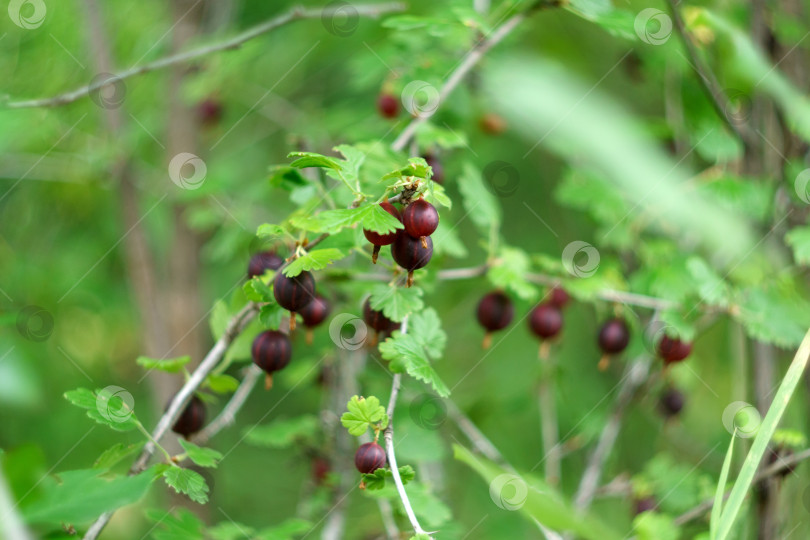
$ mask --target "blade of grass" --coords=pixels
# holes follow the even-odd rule
[[[712,509],[710,523],[710,534],[712,539],[716,538],[717,530],[722,511],[722,506],[724,498],[729,471],[732,460],[733,449],[736,438],[736,429],[735,427],[722,468],[715,495],[714,502]]]
[[[721,516],[717,529],[717,535],[715,540],[725,540],[729,534],[755,476],[756,471],[761,460],[796,387],[800,381],[810,356],[810,328],[805,335],[776,393],[774,400],[763,421],[748,453]]]

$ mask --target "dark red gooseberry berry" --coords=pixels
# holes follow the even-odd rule
[[[476,313],[478,322],[483,326],[486,331],[482,345],[484,349],[490,348],[491,340],[491,333],[503,329],[511,323],[514,315],[514,307],[509,297],[501,291],[493,291],[482,297],[478,304]]]
[[[563,326],[563,320],[561,311],[555,306],[549,303],[544,303],[535,307],[530,314],[529,325],[532,332],[541,339],[547,339],[552,338],[560,332]]]
[[[366,238],[374,247],[372,257],[372,262],[376,264],[377,259],[381,246],[389,245],[393,243],[397,236],[399,229],[387,234],[380,234],[370,230],[364,229],[364,234]],[[400,212],[392,204],[387,201],[385,201],[379,204],[383,209],[398,220],[401,220]]]
[[[396,97],[387,93],[383,93],[378,97],[377,104],[378,112],[382,117],[391,119],[397,117],[399,112],[399,104]]]
[[[402,216],[402,220],[406,233],[410,236],[421,240],[423,247],[426,247],[426,237],[430,236],[438,227],[439,219],[438,213],[434,206],[426,201],[422,197],[410,203],[403,211]]]
[[[223,107],[221,102],[215,98],[209,97],[200,102],[197,107],[198,117],[202,125],[209,127],[218,123],[222,116]]]
[[[550,297],[549,302],[554,306],[560,309],[564,308],[567,303],[569,302],[570,298],[569,294],[563,289],[559,287],[554,287],[550,293]]]
[[[364,320],[370,327],[378,332],[386,332],[398,328],[399,324],[391,320],[384,315],[382,311],[377,311],[371,308],[369,299],[367,299],[363,306],[363,312]]]
[[[313,338],[312,329],[322,323],[328,316],[331,310],[329,303],[321,295],[317,295],[314,299],[303,308],[299,312],[302,317],[304,325],[307,329],[306,339],[308,344],[312,344]]]
[[[659,409],[665,418],[669,418],[677,416],[681,411],[685,404],[685,397],[683,393],[674,388],[668,388],[661,394],[659,401]]]
[[[174,432],[187,438],[201,430],[204,424],[206,416],[206,410],[204,402],[196,395],[193,395],[191,399],[175,423],[172,428]]]
[[[638,515],[644,512],[650,511],[654,511],[657,507],[657,502],[655,498],[651,496],[636,499],[634,507],[635,514]]]
[[[361,445],[358,449],[355,455],[355,465],[359,472],[367,474],[371,474],[378,469],[384,467],[387,461],[385,451],[380,445],[375,442],[370,442]]]
[[[330,463],[325,457],[314,457],[312,461],[312,477],[316,485],[322,485],[326,479],[331,469]]]
[[[619,318],[614,318],[604,323],[600,330],[598,338],[598,344],[601,350],[606,354],[616,354],[620,353],[626,348],[629,343],[630,337],[628,326],[624,320]]]
[[[674,338],[664,335],[658,343],[658,354],[663,359],[666,364],[674,363],[682,361],[690,355],[692,348],[692,343],[681,341],[680,339]]]
[[[396,239],[392,246],[392,255],[396,263],[408,271],[408,275],[407,286],[411,286],[413,282],[413,271],[422,268],[428,264],[432,256],[433,250],[432,238],[428,237],[424,237],[425,243],[424,247],[421,240],[417,238],[413,238],[403,231],[399,231]]]
[[[440,184],[444,183],[445,176],[443,166],[440,160],[435,156],[431,154],[426,154],[424,158],[426,162],[431,168],[433,173],[431,179],[436,182]]]
[[[290,319],[290,325],[291,331],[295,326],[295,313],[303,309],[307,304],[313,300],[315,291],[315,281],[311,273],[304,271],[293,277],[284,276],[283,272],[278,272],[274,280],[274,285],[273,289],[274,297],[279,305],[291,312]]]
[[[292,351],[291,343],[287,335],[277,331],[269,330],[261,333],[254,339],[251,350],[253,362],[267,374],[266,383],[268,389],[272,384],[272,374],[286,367],[290,362]]]
[[[248,280],[256,276],[260,276],[264,274],[266,270],[278,270],[284,263],[284,259],[278,255],[275,251],[264,251],[253,255],[249,261],[248,272]]]

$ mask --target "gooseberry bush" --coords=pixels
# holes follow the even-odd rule
[[[805,366],[810,356],[810,303],[807,287],[810,103],[800,90],[801,68],[779,64],[803,42],[804,27],[774,8],[767,18],[746,4],[640,6],[603,0],[505,1],[418,5],[334,2],[321,8],[294,8],[228,40],[181,51],[49,100],[2,99],[3,108],[24,110],[105,97],[98,91],[167,67],[218,55],[243,59],[205,65],[183,98],[193,103],[194,125],[214,142],[204,159],[211,177],[203,188],[170,164],[177,215],[205,233],[212,258],[239,266],[238,285],[221,287],[206,317],[213,345],[198,359],[169,350],[135,359],[139,378],[166,374],[179,388],[155,415],[135,404],[125,382],[63,390],[65,399],[119,439],[85,468],[62,471],[59,461],[37,482],[17,464],[17,453],[1,454],[0,506],[9,539],[117,536],[140,526],[156,539],[428,538],[673,539],[783,538],[800,528],[810,505],[801,463],[807,458]],[[240,160],[213,151],[242,120],[230,117],[228,83],[241,70],[254,73],[257,50],[233,51],[289,24],[319,24],[331,37],[372,55],[345,59],[350,96],[366,101],[362,113],[347,119],[340,106],[289,96],[298,108],[282,121],[283,148],[257,154],[266,176],[231,192],[209,188]],[[558,19],[605,45],[587,52],[604,70],[588,81],[545,53],[508,51]],[[306,478],[294,486],[259,471],[235,478],[228,457],[244,443],[283,473],[305,464]],[[621,64],[628,82],[657,97],[642,107],[599,85]],[[349,39],[365,17],[382,39],[373,43]],[[22,310],[16,324],[24,338],[34,342],[27,322],[33,312]],[[240,222],[217,197],[226,195],[245,210]],[[120,103],[101,102],[112,127]],[[255,509],[233,520],[229,504]],[[104,160],[123,152],[113,139]],[[230,448],[217,442],[229,431],[236,438]],[[766,33],[741,31],[750,19]],[[573,47],[572,35],[553,38]],[[277,520],[276,504],[290,510]]]

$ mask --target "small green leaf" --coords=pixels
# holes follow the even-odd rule
[[[369,300],[371,308],[377,311],[382,311],[386,317],[396,322],[401,322],[403,318],[411,313],[420,311],[424,306],[422,299],[423,291],[418,287],[413,287],[407,288],[388,285],[377,285],[372,289],[371,296]]]
[[[260,309],[259,316],[259,321],[264,328],[272,330],[278,330],[281,324],[282,318],[288,313],[281,306],[275,303],[263,305]]]
[[[58,473],[56,476],[47,476],[41,483],[41,495],[37,500],[23,509],[23,515],[26,521],[32,523],[45,523],[59,526],[63,523],[82,523],[94,519],[101,514],[138,501],[148,491],[153,479],[153,471],[149,470],[134,476],[117,476],[111,479],[102,477],[103,471],[98,468]]]
[[[206,379],[206,385],[214,392],[219,394],[232,393],[239,387],[239,381],[235,378],[226,374],[210,374]]]
[[[396,170],[384,175],[381,180],[387,180],[396,178],[407,177],[430,178],[431,172],[431,168],[423,158],[419,157],[409,158],[409,165]]]
[[[362,436],[372,424],[380,423],[380,428],[383,429],[388,425],[388,416],[384,407],[380,405],[379,399],[373,396],[366,398],[355,395],[349,401],[347,405],[348,412],[344,413],[341,417],[341,423],[349,432],[353,436]]]
[[[810,263],[810,226],[795,227],[784,236],[787,243],[792,249],[796,263],[803,265]]]
[[[198,473],[190,469],[172,466],[163,473],[163,477],[167,485],[173,488],[176,492],[186,494],[191,500],[204,505],[208,500],[208,493],[209,489],[203,477]]]
[[[93,468],[104,470],[110,469],[124,459],[140,450],[143,445],[139,444],[124,445],[123,443],[118,443],[106,450],[97,458],[93,465]]]
[[[443,206],[447,208],[452,208],[452,201],[446,194],[444,187],[436,182],[430,182],[425,192],[425,199],[429,202]]]
[[[322,211],[310,216],[299,216],[293,217],[290,221],[293,226],[310,232],[321,233],[328,232],[333,234],[346,227],[350,227],[361,221],[368,207],[339,209]]]
[[[394,372],[403,372],[432,386],[436,393],[443,397],[447,397],[451,393],[431,365],[425,347],[411,334],[402,335],[398,330],[393,335],[380,344],[379,351],[383,358],[390,361],[390,369]]]
[[[113,385],[101,390],[92,391],[82,388],[67,392],[64,395],[67,400],[86,411],[88,417],[100,424],[105,425],[117,431],[128,431],[136,428],[137,422],[133,408],[134,401],[131,395],[124,389]]]
[[[297,443],[306,444],[314,443],[316,436],[320,429],[319,421],[314,415],[303,415],[287,420],[276,420],[271,423],[255,427],[248,430],[245,435],[246,441],[255,445],[281,449],[290,447]]]
[[[481,173],[471,162],[465,162],[462,168],[462,173],[458,180],[458,184],[462,197],[463,206],[468,216],[483,234],[488,235],[492,227],[498,227],[501,221],[501,209],[495,197],[491,191],[491,187],[486,186]]]
[[[180,444],[186,452],[188,458],[197,465],[201,467],[216,467],[218,463],[224,456],[219,452],[210,448],[201,447],[189,441],[183,439],[179,439]]]
[[[495,264],[487,271],[487,277],[496,288],[510,290],[524,300],[532,300],[538,296],[537,288],[525,279],[530,269],[530,260],[527,254],[520,249],[504,246],[500,251]]]
[[[298,276],[302,271],[322,270],[336,260],[342,259],[345,255],[338,249],[334,248],[328,248],[326,249],[314,250],[296,259],[283,270],[284,275],[291,277]]]
[[[436,360],[440,359],[444,351],[447,339],[446,333],[443,331],[440,319],[436,311],[432,308],[428,308],[417,313],[409,319],[409,335],[411,335],[425,348],[431,359]]]
[[[261,303],[268,302],[274,302],[272,290],[261,278],[257,276],[244,283],[243,290],[247,299],[253,302],[257,302]]]
[[[261,238],[270,237],[280,237],[286,235],[286,230],[284,227],[274,224],[266,223],[260,225],[257,230],[256,235]]]
[[[298,158],[289,165],[293,167],[300,168],[314,167],[328,168],[340,171],[342,167],[336,159],[319,154],[310,152],[290,152],[287,157],[290,158],[294,157]]]
[[[364,229],[376,232],[382,234],[387,234],[404,228],[403,224],[396,218],[387,212],[379,204],[373,204],[362,207],[363,211],[361,223]]]
[[[380,490],[384,488],[386,483],[386,479],[390,478],[393,479],[393,474],[390,468],[384,467],[375,470],[372,474],[362,474],[362,481],[365,485],[365,488],[372,491]],[[415,471],[410,465],[398,467],[403,486],[415,478]]]
[[[136,359],[136,363],[148,370],[156,369],[168,373],[175,373],[180,372],[185,365],[189,363],[191,359],[190,356],[185,356],[169,359],[155,359],[143,356],[141,356]]]

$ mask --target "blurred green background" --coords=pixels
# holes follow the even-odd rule
[[[368,141],[389,145],[407,124],[407,113],[388,121],[375,110],[380,92],[400,93],[409,80],[424,80],[439,88],[482,32],[469,1],[411,1],[405,11],[429,22],[382,24],[380,20],[317,18],[291,23],[232,49],[126,79],[111,91],[59,106],[0,110],[0,276],[3,345],[0,351],[0,444],[4,473],[21,509],[37,500],[44,475],[87,467],[114,442],[139,442],[137,432],[119,434],[94,424],[62,398],[66,390],[120,385],[133,395],[138,416],[149,428],[183,378],[145,372],[133,362],[138,355],[202,357],[214,342],[207,319],[217,299],[230,299],[242,284],[258,224],[282,222],[297,204],[269,181],[271,165],[288,164],[287,153],[303,149],[329,154],[334,145]],[[802,224],[806,211],[789,183],[803,167],[805,144],[781,133],[779,120],[792,112],[736,69],[739,49],[708,23],[689,20],[702,48],[701,55],[716,71],[727,94],[739,88],[742,120],[773,139],[758,138],[753,155],[780,154],[763,157],[757,171],[750,167],[741,145],[711,105],[676,32],[658,47],[637,38],[632,22],[647,3],[590,1],[563,8],[544,6],[493,49],[430,121],[465,142],[441,151],[447,193],[457,203],[464,162],[483,168],[503,160],[517,171],[514,192],[495,192],[502,209],[501,243],[556,260],[571,241],[583,239],[598,247],[603,260],[592,289],[610,287],[686,302],[689,275],[679,274],[682,261],[696,253],[712,263],[723,277],[747,291],[773,279],[789,298],[802,297],[805,274],[772,228]],[[601,480],[648,474],[635,482],[660,498],[661,513],[673,517],[712,495],[730,436],[720,416],[734,400],[753,401],[755,377],[750,362],[758,335],[738,319],[721,314],[697,325],[700,329],[689,363],[652,376],[630,406]],[[116,72],[230,36],[288,10],[289,1],[47,2],[42,26],[26,30],[0,15],[0,92],[8,102],[54,96],[87,84],[102,71]],[[173,495],[157,482],[143,502],[119,510],[104,537],[141,539],[155,532],[143,509],[188,506],[210,524],[231,520],[263,528],[314,508],[315,537],[330,506],[331,488],[314,485],[313,452],[335,459],[330,447],[267,449],[243,442],[244,433],[255,425],[322,412],[326,391],[318,382],[320,360],[340,364],[342,358],[323,326],[310,346],[298,334],[293,361],[268,392],[256,389],[234,425],[210,443],[227,457],[208,477],[212,499],[205,508]],[[516,469],[542,475],[542,444],[536,394],[541,371],[525,317],[544,292],[516,301],[515,329],[497,334],[493,351],[484,354],[474,313],[478,299],[492,288],[486,277],[439,283],[430,272],[422,280],[426,304],[437,309],[449,338],[445,356],[435,367],[453,392],[452,398]],[[565,313],[564,336],[553,349],[560,433],[565,445],[561,491],[572,498],[589,453],[608,417],[625,361],[646,351],[642,331],[651,310],[626,306],[625,314],[635,321],[631,350],[606,373],[597,370],[596,331],[613,309],[584,286]],[[533,522],[494,505],[485,482],[452,457],[451,444],[470,445],[448,417],[434,430],[415,425],[425,385],[408,378],[397,412],[397,454],[449,509],[431,507],[439,538],[541,538]],[[624,184],[609,177],[589,145],[612,144],[603,103],[613,104],[674,171],[667,183],[692,182],[699,199],[724,217],[732,254],[718,262],[713,230],[690,230],[685,217],[639,201],[631,178]],[[757,44],[756,19],[763,18],[775,64],[781,52],[792,51],[780,65],[800,95],[806,90],[807,16],[805,2],[698,2],[738,27]],[[471,267],[487,261],[487,239],[472,225],[464,204],[440,214],[466,248],[464,256],[438,254],[429,269]],[[808,474],[801,466],[780,485],[779,538],[807,535]],[[373,499],[356,489],[346,500],[346,538],[377,538],[383,531]],[[198,189],[181,190],[166,173],[172,155],[185,151],[200,155],[208,172]],[[334,301],[333,313],[358,313],[369,284],[323,279],[319,288]],[[597,497],[594,513],[622,533],[633,527],[633,495]],[[357,383],[362,392],[387,401],[391,377],[371,349]],[[663,421],[656,402],[666,379],[686,394],[686,406],[678,419]],[[785,310],[749,309],[756,317],[803,326],[810,310],[791,301]],[[807,429],[806,391],[800,387],[783,424],[799,433]],[[480,19],[493,27],[530,2],[495,2]],[[773,337],[773,368],[781,372],[797,339]],[[745,177],[759,188],[732,183],[714,200],[702,180]],[[623,166],[644,171],[649,155],[614,155]],[[757,511],[751,507],[738,537],[757,538]],[[206,99],[221,106],[221,117],[206,121],[199,108]],[[354,255],[337,266],[372,272],[367,259]],[[506,125],[499,134],[481,125],[486,115],[497,115]],[[703,519],[675,535],[688,539],[708,529]],[[570,96],[572,114],[558,102],[568,87],[584,91]],[[34,319],[24,319],[25,306],[41,307]],[[536,80],[545,93],[513,83]],[[236,362],[227,372],[237,377],[246,363]],[[227,399],[208,406],[211,419]],[[714,210],[691,218],[705,224]],[[615,126],[618,141],[631,128]],[[588,131],[608,138],[587,142]],[[783,223],[786,204],[796,208]],[[399,528],[409,528],[397,509]]]

